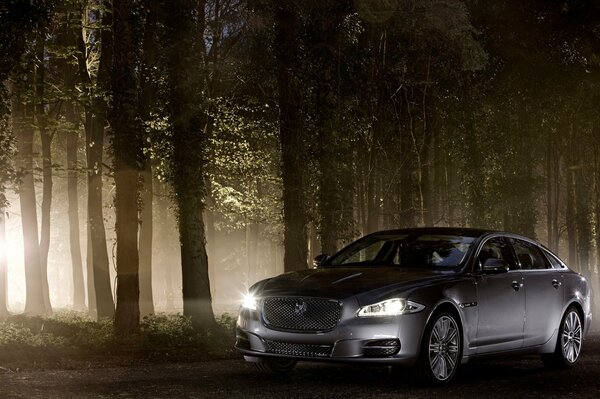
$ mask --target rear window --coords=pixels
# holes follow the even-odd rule
[[[566,265],[557,257],[551,253],[551,252],[544,249],[543,251],[546,257],[550,263],[553,269],[562,269],[566,268]]]
[[[538,247],[528,242],[516,239],[510,239],[519,263],[522,270],[537,270],[550,268],[550,265]]]

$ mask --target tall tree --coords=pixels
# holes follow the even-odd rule
[[[307,233],[308,219],[305,196],[304,167],[304,139],[301,109],[301,94],[298,77],[296,71],[299,60],[299,47],[300,17],[298,13],[298,2],[275,2],[275,12],[276,34],[275,42],[277,66],[278,100],[280,113],[279,118],[283,189],[284,259],[284,271],[307,269],[308,239]]]
[[[176,0],[163,4],[169,8],[163,10],[165,30],[165,61],[169,91],[169,110],[172,127],[173,161],[172,168],[174,193],[177,206],[181,251],[184,314],[191,317],[195,326],[200,329],[211,329],[215,327],[210,286],[203,211],[205,194],[204,157],[208,116],[203,108],[206,99],[202,98],[205,79],[205,72],[201,58],[205,26],[205,2],[192,0]]]
[[[49,130],[47,124],[45,87],[46,83],[46,40],[45,35],[41,35],[36,42],[35,83],[35,104],[34,108],[35,116],[35,122],[40,135],[42,151],[42,173],[43,177],[42,188],[41,220],[39,250],[40,264],[42,279],[42,292],[45,310],[46,313],[51,313],[52,309],[49,296],[48,278],[47,274],[48,264],[48,256],[50,245],[51,212],[52,200],[53,177],[52,166],[52,153],[51,149],[54,133]]]
[[[153,217],[153,183],[152,156],[150,148],[145,148],[143,160],[141,202],[139,244],[139,273],[140,295],[140,315],[145,316],[154,313],[152,281]],[[145,12],[145,22],[142,47],[142,58],[140,70],[140,89],[139,112],[141,120],[150,125],[152,120],[158,113],[159,76],[157,72],[159,68],[159,51],[157,18],[158,20],[158,0],[149,0]]]
[[[91,312],[95,311],[97,318],[110,318],[114,316],[115,307],[111,287],[109,265],[103,209],[103,163],[104,141],[107,109],[106,98],[110,80],[112,56],[112,32],[105,27],[112,25],[112,17],[111,8],[108,1],[104,1],[101,10],[95,9],[89,11],[91,19],[86,9],[82,10],[82,17],[93,26],[92,22],[96,22],[96,33],[84,38],[83,29],[79,29],[78,44],[78,63],[80,78],[86,90],[87,97],[85,113],[86,148],[88,186],[87,199],[88,246],[87,250],[88,294],[88,304]],[[88,66],[87,57],[90,53],[99,48],[99,58],[95,77]]]
[[[8,266],[6,250],[6,241],[5,218],[5,214],[4,205],[0,209],[0,319],[2,319],[9,315],[7,300],[7,270]],[[1,195],[0,197],[0,201],[4,201]]]
[[[12,94],[17,95],[22,93],[26,71],[23,69],[14,71],[20,67],[24,55],[34,36],[40,33],[50,18],[52,11],[52,3],[48,1],[42,1],[32,2],[20,0],[6,0],[0,6],[0,55],[0,114],[0,239],[0,246],[5,246],[5,214],[8,203],[5,194],[8,183],[17,180],[11,163],[14,153],[13,137],[10,126],[17,126],[17,143],[22,143],[23,139],[20,128],[23,127],[24,109],[23,100],[17,97],[13,97],[10,107],[8,101],[9,93],[6,82],[9,77],[15,71]],[[0,252],[0,314],[4,316],[8,313],[6,301],[6,275],[7,265],[6,252],[4,247]],[[26,258],[27,273],[34,272],[31,268],[35,262],[35,256]],[[8,116],[11,108],[18,113],[9,121]],[[33,295],[31,291],[32,287],[30,283],[28,289],[29,299]],[[33,245],[33,239],[26,241],[26,246]],[[32,226],[28,226],[26,231],[30,232]],[[35,313],[42,310],[36,306]],[[32,217],[26,220],[32,222]],[[17,163],[21,163],[18,157]]]
[[[30,61],[28,70],[17,84],[13,85],[14,89],[12,103],[12,129],[17,139],[18,156],[17,161],[17,169],[20,174],[20,178],[18,188],[21,213],[24,248],[24,256],[26,291],[26,297],[25,314],[40,315],[45,313],[45,308],[43,292],[42,272],[40,262],[40,250],[38,236],[37,210],[33,172],[33,146],[34,134],[33,123],[34,111],[31,103],[26,103],[26,99],[21,97],[25,91],[33,89],[34,73],[33,63]]]
[[[80,127],[77,103],[76,83],[78,83],[77,58],[73,56],[77,50],[78,29],[81,30],[81,10],[74,9],[74,5],[68,1],[63,4],[61,11],[61,26],[59,32],[58,43],[66,54],[59,60],[59,64],[63,71],[63,80],[65,96],[66,148],[67,182],[68,215],[69,227],[69,244],[72,270],[73,290],[73,309],[82,311],[85,307],[85,292],[80,237],[79,200],[78,182],[79,178],[78,152],[79,144],[79,133]]]
[[[340,177],[342,173],[341,160],[344,154],[341,150],[344,140],[338,137],[341,124],[338,112],[340,105],[340,94],[341,36],[345,33],[342,25],[345,17],[350,10],[349,1],[321,1],[310,16],[309,35],[308,43],[311,53],[310,62],[314,63],[312,84],[315,92],[314,107],[315,127],[318,138],[319,190],[319,220],[321,244],[323,253],[332,254],[337,252],[337,244],[342,234],[342,202],[345,195]]]
[[[116,259],[117,277],[115,327],[119,331],[125,333],[136,332],[139,328],[139,278],[138,227],[138,187],[139,171],[138,162],[140,147],[138,142],[140,128],[137,123],[138,104],[135,57],[137,46],[135,29],[136,19],[133,0],[114,0],[113,5],[113,57],[111,86],[112,102],[110,121],[112,129],[112,148],[114,159],[115,184],[116,188],[115,203],[116,220],[115,227],[117,244]]]

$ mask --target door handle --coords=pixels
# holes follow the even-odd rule
[[[562,283],[555,279],[553,279],[552,282],[553,287],[556,289],[558,289],[562,284]]]
[[[511,284],[513,289],[516,291],[520,291],[518,290],[523,287],[523,283],[518,283],[517,281],[513,281]]]

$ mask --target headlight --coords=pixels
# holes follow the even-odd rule
[[[255,296],[251,293],[247,293],[244,297],[243,299],[242,306],[241,304],[242,309],[246,309],[255,311],[258,307],[258,302]]]
[[[425,306],[417,303],[400,298],[394,298],[369,305],[360,308],[357,314],[358,317],[394,316],[403,314],[419,312],[425,308]]]

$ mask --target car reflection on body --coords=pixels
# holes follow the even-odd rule
[[[570,269],[554,254],[538,242],[516,234],[464,228],[421,228],[379,232],[361,238],[330,257],[316,257],[317,268],[288,273],[256,283],[244,299],[237,322],[236,348],[261,370],[279,373],[289,372],[299,360],[377,363],[415,368],[430,382],[442,384],[452,380],[459,365],[475,357],[503,353],[510,354],[539,353],[548,367],[571,367],[577,362],[584,338],[591,324],[590,291],[586,279]]]

